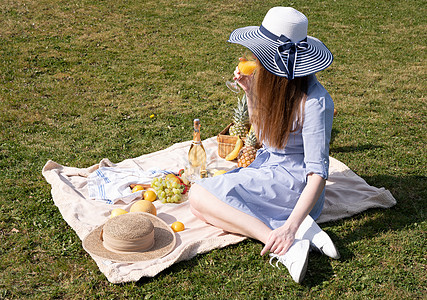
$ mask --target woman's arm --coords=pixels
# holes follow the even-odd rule
[[[261,252],[261,255],[265,255],[268,251],[277,254],[281,255],[285,254],[294,241],[296,233],[300,225],[312,209],[319,198],[325,186],[326,180],[317,174],[309,174],[307,177],[307,184],[298,200],[296,205],[288,219],[284,225],[272,231],[269,236],[267,242]]]

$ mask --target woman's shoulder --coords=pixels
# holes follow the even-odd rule
[[[330,98],[330,96],[328,92],[318,80],[315,74],[313,74],[308,76],[308,78],[307,99],[313,98],[326,97],[326,96]]]
[[[305,115],[306,117],[315,115],[322,111],[326,112],[326,118],[333,118],[334,103],[331,97],[327,91],[323,86],[317,79],[315,75],[310,75],[306,102],[305,103]]]
[[[313,74],[309,75],[308,82],[307,97],[306,104],[310,103],[319,102],[324,102],[324,105],[333,107],[333,101],[331,97],[328,92],[323,86],[317,79],[317,77]]]

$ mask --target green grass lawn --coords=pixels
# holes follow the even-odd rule
[[[425,299],[426,295],[426,131],[426,2],[421,0],[349,1],[219,1],[129,0],[103,1],[3,0],[0,5],[0,295],[2,299],[38,298],[89,299],[151,298],[270,299],[304,298],[327,299],[352,298]],[[226,42],[230,32],[237,27],[260,24],[267,10],[276,5],[292,6],[306,14],[309,20],[309,34],[322,40],[335,55],[334,64],[317,76],[333,97],[338,114],[334,122],[331,155],[343,162],[370,184],[390,190],[398,202],[396,206],[386,210],[374,209],[344,220],[327,223],[322,226],[333,238],[343,257],[337,261],[315,254],[311,255],[306,278],[302,285],[295,284],[285,270],[280,271],[270,266],[266,257],[260,257],[261,243],[252,240],[200,255],[189,261],[178,263],[153,278],[143,278],[139,282],[113,285],[109,283],[83,248],[78,237],[62,218],[51,198],[50,187],[41,174],[42,167],[50,159],[67,166],[86,167],[96,164],[105,157],[115,162],[153,152],[192,138],[192,119],[197,116],[203,121],[202,138],[216,136],[230,121],[237,98],[223,85],[231,76],[243,48]]]

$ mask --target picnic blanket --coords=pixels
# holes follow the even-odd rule
[[[184,166],[191,141],[185,141],[160,151],[125,160],[118,163],[113,163],[107,159],[102,159],[98,164],[85,168],[64,166],[50,160],[44,166],[42,174],[50,185],[53,200],[65,220],[77,234],[81,240],[94,229],[104,223],[108,218],[112,209],[117,208],[129,209],[133,202],[127,203],[119,200],[113,204],[94,200],[89,196],[88,187],[88,179],[91,174],[102,167],[107,167],[125,169],[138,169],[144,172],[152,169],[178,172]],[[92,256],[100,270],[111,283],[118,283],[136,281],[143,277],[152,277],[177,262],[191,259],[196,255],[243,241],[245,237],[229,233],[204,223],[195,217],[190,211],[188,200],[178,204],[164,204],[159,201],[154,201],[158,216],[169,225],[178,220],[184,223],[187,228],[183,231],[176,233],[177,241],[175,249],[165,257],[149,261],[134,263],[119,263],[105,260]],[[318,223],[336,220],[352,216],[370,208],[388,208],[396,204],[396,200],[388,190],[371,186],[341,162],[331,157],[330,162],[330,173],[326,188],[326,198],[323,212],[319,218]],[[208,156],[208,169],[219,169],[230,170],[236,167],[235,163],[224,160],[218,156],[216,136],[202,141]]]

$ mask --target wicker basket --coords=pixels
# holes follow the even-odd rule
[[[233,124],[234,123],[230,123],[227,127],[222,130],[217,136],[218,148],[218,154],[221,158],[225,158],[234,148],[238,138],[237,136],[230,136],[229,133],[229,129]],[[241,137],[244,142],[245,138],[246,137]]]

